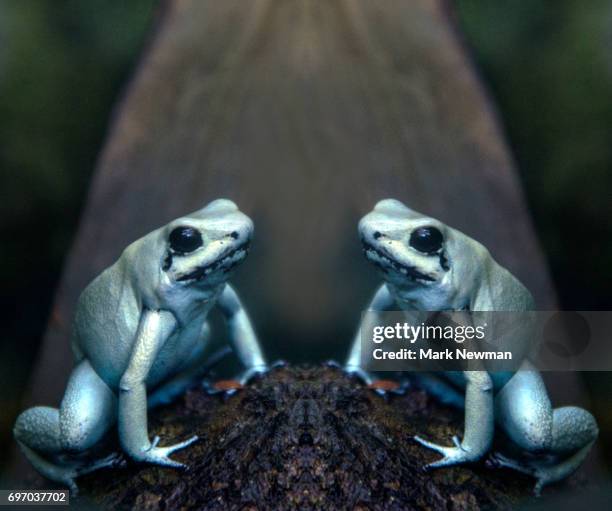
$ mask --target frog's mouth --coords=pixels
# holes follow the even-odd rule
[[[366,241],[362,239],[363,250],[365,255],[368,260],[377,266],[386,273],[392,270],[406,278],[412,281],[424,283],[437,281],[436,279],[430,275],[423,273],[416,269],[416,267],[403,264],[398,261],[394,257],[372,245]]]
[[[249,250],[250,242],[246,242],[223,254],[214,261],[205,265],[198,267],[194,270],[179,277],[176,280],[180,282],[191,281],[200,281],[219,271],[223,273],[229,273],[239,264],[240,264],[247,255]]]

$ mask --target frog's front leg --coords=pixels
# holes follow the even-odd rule
[[[123,448],[135,460],[182,468],[184,465],[169,458],[170,454],[189,445],[197,440],[197,436],[171,446],[159,447],[159,436],[151,442],[149,438],[147,424],[147,399],[146,380],[149,372],[163,344],[173,332],[177,326],[176,320],[172,314],[166,311],[155,311],[145,310],[141,318],[129,364],[120,381],[119,387],[118,414],[119,437]]]
[[[228,284],[226,284],[217,302],[218,306],[226,320],[229,331],[229,337],[230,343],[236,354],[246,368],[239,378],[240,383],[244,384],[254,376],[258,374],[262,374],[269,370],[265,360],[255,333],[247,313],[234,289]]]
[[[462,441],[457,437],[453,437],[454,447],[442,446],[415,436],[415,440],[425,447],[436,451],[443,455],[442,459],[428,464],[425,468],[434,468],[476,461],[483,457],[489,449],[493,440],[494,428],[494,412],[493,385],[490,375],[485,371],[465,371],[464,374],[467,381],[466,386],[465,404],[464,435]]]
[[[382,284],[377,290],[360,325],[356,334],[348,357],[344,367],[345,371],[349,374],[357,376],[367,384],[372,384],[375,379],[366,369],[362,367],[361,353],[362,341],[362,330],[370,331],[372,326],[380,322],[377,317],[377,313],[379,313],[390,310],[397,305],[386,284]]]

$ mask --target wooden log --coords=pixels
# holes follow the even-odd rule
[[[188,438],[196,432],[201,440],[175,456],[190,467],[185,471],[129,463],[127,467],[97,472],[79,480],[82,500],[102,509],[129,509],[166,510],[192,509],[215,510],[240,509],[301,510],[392,510],[427,509],[473,510],[484,509],[515,509],[533,498],[533,479],[507,470],[488,467],[485,461],[471,466],[425,472],[422,467],[437,457],[414,441],[411,436],[419,434],[445,442],[461,429],[462,419],[459,411],[440,406],[422,391],[409,391],[407,395],[383,398],[342,374],[338,370],[317,367],[279,369],[228,399],[207,395],[201,390],[194,390],[171,406],[155,414],[152,429],[164,439]],[[565,489],[579,487],[584,483],[575,477],[562,485]],[[559,485],[545,490],[545,497],[559,492]]]

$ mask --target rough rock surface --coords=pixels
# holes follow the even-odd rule
[[[162,438],[162,444],[187,438],[196,432],[201,440],[173,457],[189,465],[189,470],[182,471],[129,463],[127,467],[101,471],[80,479],[81,497],[106,509],[176,510],[180,509],[303,510],[349,509],[353,510],[466,509],[511,508],[523,499],[530,497],[533,481],[526,477],[506,470],[489,468],[484,464],[424,472],[421,466],[437,457],[410,439],[416,434],[447,443],[453,434],[461,434],[461,413],[438,404],[421,390],[410,390],[403,396],[381,397],[336,369],[324,367],[279,368],[229,398],[208,395],[202,390],[192,390],[175,403],[152,414],[150,430]]]

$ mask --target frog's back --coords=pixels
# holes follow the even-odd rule
[[[485,310],[517,312],[534,310],[535,306],[533,298],[530,292],[513,274],[490,257],[487,267],[488,279],[487,283],[490,290],[491,302],[488,308],[480,309]]]
[[[132,344],[139,322],[141,311],[140,297],[136,294],[131,282],[125,259],[122,257],[93,280],[83,291],[78,302],[73,327],[73,348],[76,358],[86,358],[99,375],[103,379],[112,387],[116,385],[128,362]]]

